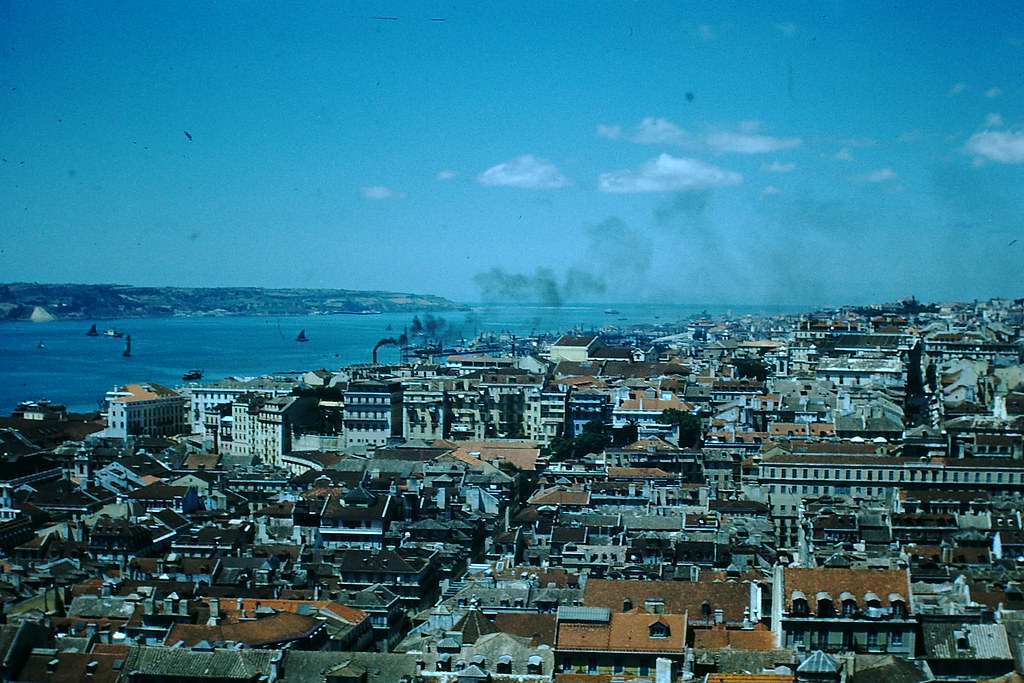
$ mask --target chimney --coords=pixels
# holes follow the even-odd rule
[[[281,664],[283,657],[283,650],[279,650],[275,656],[270,660],[270,675],[269,679],[271,682],[278,681],[281,677]]]
[[[208,625],[218,625],[221,617],[220,610],[220,599],[217,597],[212,597],[209,601],[209,609],[210,613]]]

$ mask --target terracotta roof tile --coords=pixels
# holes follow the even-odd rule
[[[584,623],[559,623],[557,633],[557,649],[562,650],[647,652],[681,653],[685,650],[686,618],[684,614],[651,614],[641,609],[628,612],[611,614],[610,622],[606,624]],[[666,626],[669,632],[663,637],[652,637],[652,627],[659,624]]]

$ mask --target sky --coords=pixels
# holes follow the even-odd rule
[[[841,305],[890,301],[910,295],[929,302],[1023,296],[1024,245],[1024,2],[614,2],[598,0],[553,2],[218,2],[0,0],[0,281],[110,283],[150,286],[243,286],[366,289],[436,294],[459,301],[612,302]]]

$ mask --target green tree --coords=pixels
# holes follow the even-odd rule
[[[546,455],[552,463],[578,458],[589,453],[600,453],[608,443],[608,437],[606,433],[606,427],[599,419],[585,424],[580,435],[570,438],[559,436],[553,437],[548,445],[541,449],[542,455]]]
[[[769,367],[761,360],[749,358],[736,358],[732,364],[736,369],[739,378],[753,378],[759,381],[765,381],[768,375]]]
[[[680,446],[693,447],[699,444],[702,438],[702,427],[700,417],[690,412],[677,409],[665,409],[656,419],[657,423],[678,427],[679,435],[678,442]]]

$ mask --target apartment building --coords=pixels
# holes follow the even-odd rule
[[[186,419],[187,398],[175,391],[154,383],[125,385],[107,393],[106,400],[107,405],[106,412],[107,427],[103,435],[108,437],[124,439],[130,436],[171,436],[188,432],[189,428]]]

